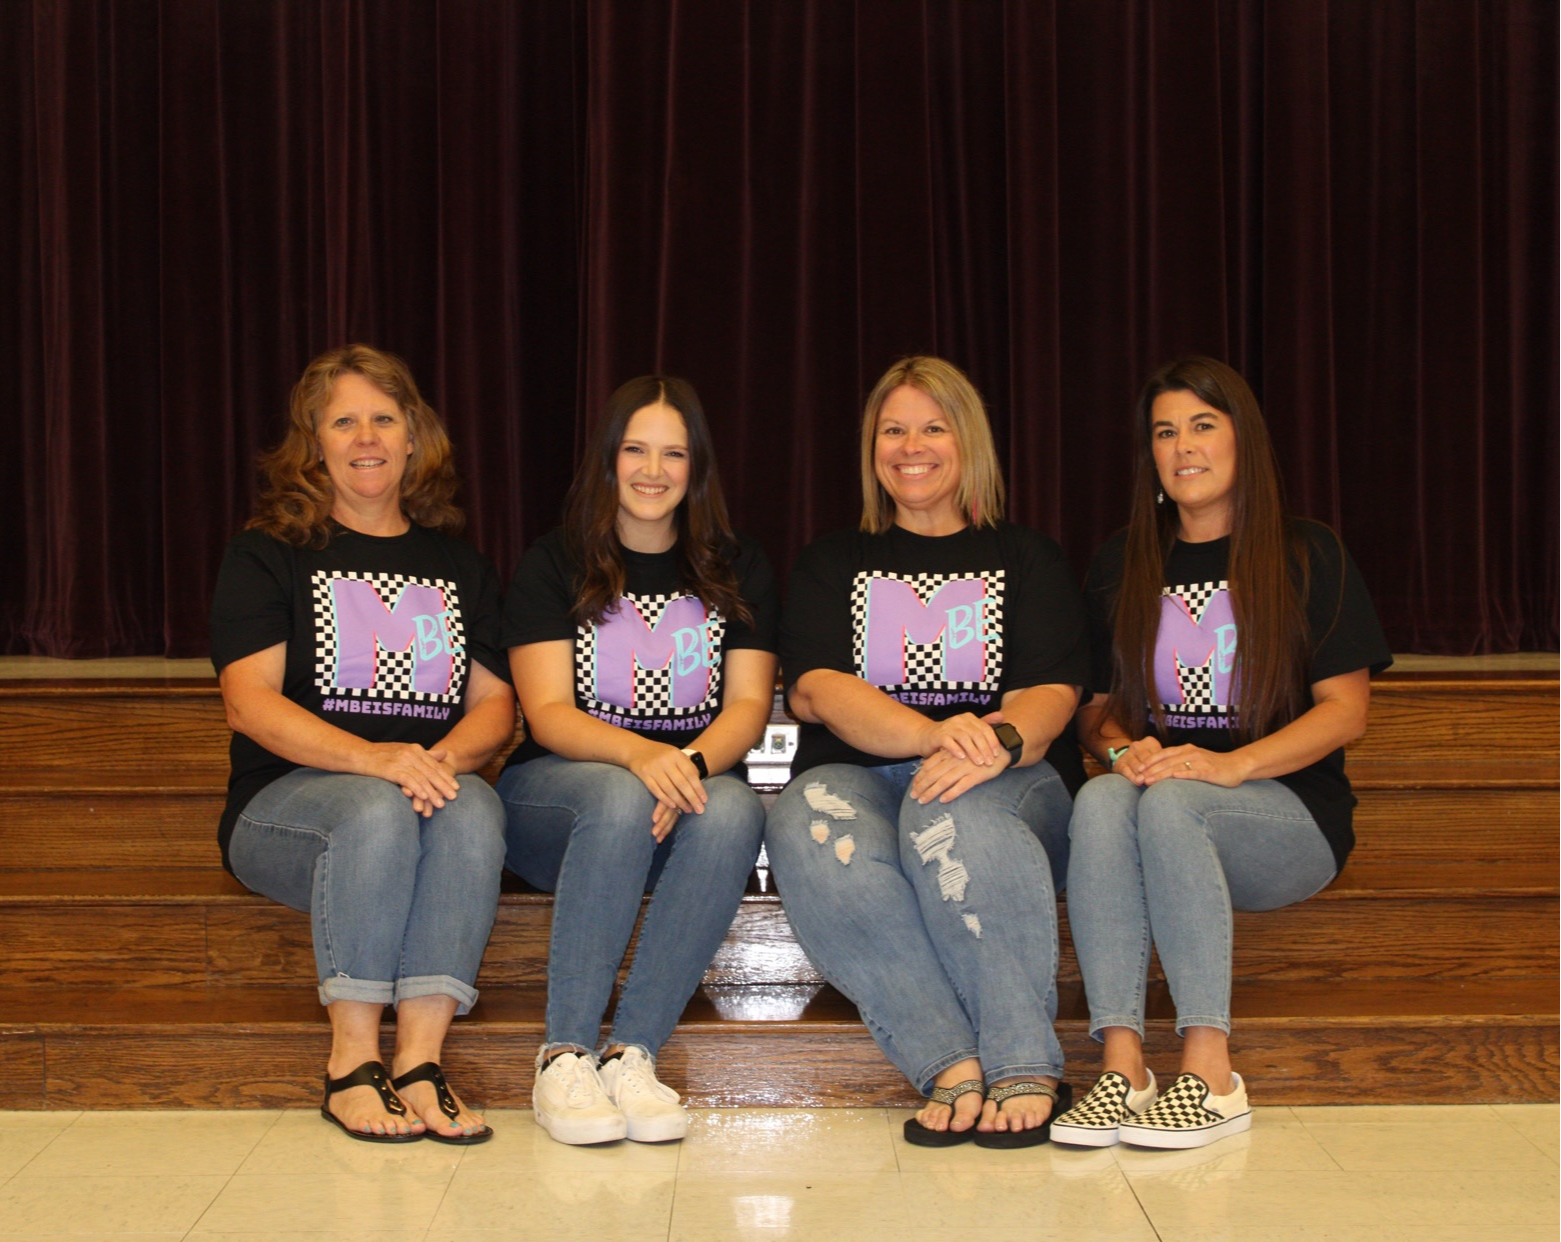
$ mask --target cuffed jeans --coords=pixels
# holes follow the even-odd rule
[[[1064,1056],[1054,1033],[1058,933],[1054,878],[1066,875],[1069,796],[1058,774],[1046,763],[1006,771],[948,803],[919,804],[908,791],[919,760],[874,767],[834,764],[815,767],[793,779],[769,812],[766,849],[789,918],[803,948],[828,980],[853,1002],[884,1053],[924,1095],[941,1071],[966,1058],[979,1058],[988,1083],[1011,1077],[1061,1077]]]
[[[322,1005],[341,999],[386,1004],[426,995],[446,995],[457,1000],[457,1013],[466,1013],[478,996],[474,984],[496,913],[503,858],[503,809],[491,787],[477,775],[460,776],[460,794],[424,819],[394,784],[378,778],[299,768],[273,781],[251,799],[237,821],[228,851],[234,874],[247,888],[310,915]]]
[[[653,891],[629,973],[614,1013],[608,1043],[640,1047],[653,1058],[671,1033],[731,923],[756,859],[765,817],[756,793],[735,775],[720,774],[704,781],[709,800],[702,814],[685,813],[659,846],[650,832],[655,800],[639,779],[620,766],[548,755],[505,769],[496,785],[507,812],[507,865],[534,887],[556,893],[550,947],[544,1054],[556,1045],[596,1049],[607,1004],[646,892]]]
[[[1089,781],[1078,795],[1071,824],[1072,852],[1068,881],[1068,916],[1088,996],[1091,1032],[1098,1040],[1106,1027],[1126,1027],[1142,1035],[1151,942],[1157,950],[1176,1008],[1178,1033],[1192,1025],[1229,1031],[1234,910],[1257,911],[1275,909],[1308,898],[1330,882],[1337,868],[1330,846],[1297,795],[1277,780],[1253,780],[1231,789],[1201,781],[1167,779],[1146,788],[1109,773]]]

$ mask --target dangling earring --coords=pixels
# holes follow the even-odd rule
[[[1157,494],[1157,499],[1156,501],[1157,505],[1163,505],[1165,501],[1165,495],[1162,489]]]

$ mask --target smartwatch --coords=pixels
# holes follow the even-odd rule
[[[682,748],[682,752],[691,760],[701,780],[708,779],[709,774],[706,762],[701,752],[693,748]]]
[[[1010,766],[1018,766],[1023,756],[1024,742],[1022,737],[1018,731],[1012,724],[1006,722],[994,725],[994,732],[999,742],[1007,751],[1011,760]]]

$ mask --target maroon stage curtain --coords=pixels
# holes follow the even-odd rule
[[[619,380],[659,368],[690,377],[711,411],[734,515],[783,569],[806,540],[856,518],[856,414],[873,378],[902,352],[936,351],[965,366],[989,399],[1017,519],[1057,535],[1082,571],[1094,546],[1125,519],[1132,397],[1147,370],[1181,351],[1212,352],[1244,370],[1265,404],[1295,510],[1335,524],[1363,567],[1395,649],[1443,654],[1557,647],[1556,7],[1548,0],[540,0],[42,0],[1,5],[0,248],[0,415],[19,468],[0,496],[7,571],[0,594],[0,650],[74,656],[203,653],[206,606],[223,544],[249,511],[255,453],[276,437],[291,380],[320,348],[357,338],[403,353],[452,428],[474,540],[507,571],[525,544],[552,525],[589,420]]]

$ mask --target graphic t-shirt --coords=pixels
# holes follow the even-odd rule
[[[1167,730],[1161,742],[1166,746],[1190,744],[1223,754],[1241,744],[1231,730],[1233,707],[1231,692],[1238,638],[1227,582],[1229,537],[1203,543],[1175,542],[1167,561],[1153,664],[1154,690],[1164,708]],[[1393,662],[1367,590],[1351,557],[1330,529],[1318,523],[1298,519],[1295,524],[1308,549],[1310,567],[1305,605],[1310,651],[1307,685],[1364,668],[1377,673]],[[1345,773],[1342,747],[1316,763],[1276,779],[1297,794],[1326,837],[1341,868],[1353,845],[1352,811],[1356,802]],[[1095,687],[1103,692],[1110,685],[1112,665],[1111,613],[1122,570],[1126,532],[1120,532],[1100,549],[1085,588],[1091,621]],[[1146,708],[1146,724],[1152,733],[1152,714]]]
[[[377,537],[337,528],[325,549],[297,548],[257,531],[244,531],[230,542],[218,575],[211,617],[212,659],[219,673],[228,664],[281,643],[287,644],[283,696],[330,723],[372,742],[409,742],[431,748],[451,730],[462,714],[472,659],[508,682],[508,665],[498,644],[499,596],[497,576],[488,561],[462,541],[414,524],[403,536]],[[231,772],[227,805],[218,832],[225,867],[233,825],[244,807],[265,785],[301,765],[276,756],[245,735],[234,734],[230,747]]]
[[[569,613],[577,597],[578,571],[561,530],[554,530],[529,547],[517,568],[506,597],[501,641],[505,648],[566,639],[572,641],[575,702],[579,709],[608,723],[679,747],[687,745],[712,723],[724,703],[724,653],[738,648],[773,652],[778,601],[773,575],[762,550],[751,540],[741,539],[732,564],[741,596],[753,613],[753,625],[711,609],[680,586],[676,551],[648,554],[625,549],[626,592],[598,625],[577,625]],[[551,753],[528,734],[506,762],[506,767]]]
[[[935,721],[965,712],[981,716],[999,710],[1004,693],[1043,684],[1085,685],[1089,674],[1084,610],[1074,578],[1058,546],[1040,533],[1005,522],[994,528],[969,528],[948,536],[925,537],[896,526],[881,535],[841,530],[810,544],[799,556],[790,581],[781,637],[782,669],[788,688],[810,670],[827,669],[858,677]],[[896,760],[859,751],[819,724],[802,724],[793,776],[826,762],[875,766]],[[1053,744],[1046,757],[1073,791],[1083,782],[1083,769],[1071,726]]]

